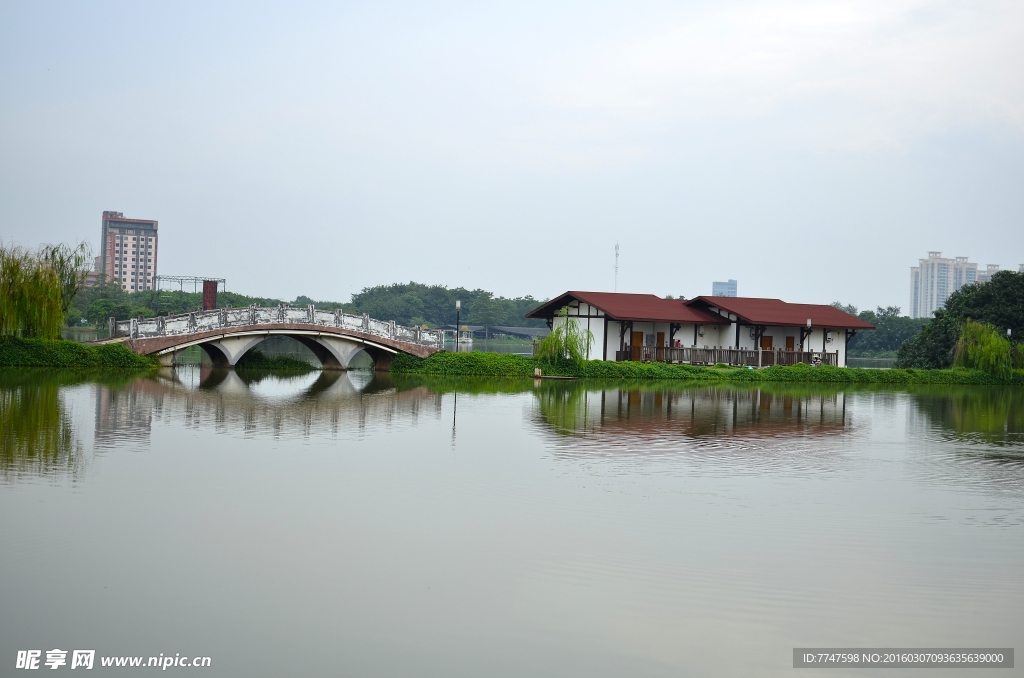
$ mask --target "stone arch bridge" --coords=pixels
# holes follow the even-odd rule
[[[326,369],[347,369],[353,357],[362,350],[372,359],[377,370],[387,370],[398,352],[425,358],[443,347],[443,335],[440,331],[406,327],[373,319],[366,315],[358,316],[336,311],[317,310],[312,304],[307,307],[263,307],[255,305],[245,308],[227,308],[176,315],[108,322],[112,342],[121,342],[139,354],[155,356],[162,365],[174,365],[182,350],[197,345],[208,355],[215,366],[232,367],[249,351],[270,336],[290,336],[310,349]]]

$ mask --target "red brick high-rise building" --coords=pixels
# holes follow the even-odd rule
[[[156,220],[133,219],[125,218],[121,212],[103,211],[102,223],[100,262],[99,270],[108,277],[120,280],[123,289],[132,292],[156,288],[156,282],[158,254],[158,224]]]

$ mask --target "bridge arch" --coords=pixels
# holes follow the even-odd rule
[[[387,371],[399,349],[357,337],[319,331],[300,331],[283,329],[228,333],[198,338],[181,337],[183,340],[151,352],[162,365],[174,365],[183,349],[198,345],[210,359],[214,367],[234,368],[243,356],[271,336],[287,336],[307,347],[318,359],[325,370],[347,370],[355,356],[362,352],[367,353],[377,371]]]
[[[325,311],[312,306],[296,307],[282,304],[275,308],[267,308],[257,305],[241,308],[228,307],[152,318],[138,318],[122,321],[109,318],[111,338],[98,343],[119,342],[137,353],[157,357],[162,364],[173,365],[180,351],[190,346],[201,346],[215,362],[228,367],[234,366],[243,355],[268,336],[283,335],[293,337],[308,346],[327,369],[347,369],[352,358],[361,351],[366,352],[378,371],[388,370],[396,354],[403,353],[423,358],[443,349],[443,332],[422,327],[403,327],[392,321],[375,320],[366,314],[359,316],[345,313],[340,309]]]

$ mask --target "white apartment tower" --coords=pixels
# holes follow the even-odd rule
[[[985,271],[978,274],[978,282],[991,282],[992,278],[994,274],[999,272],[1000,268],[1000,264],[988,264]]]
[[[733,279],[724,282],[720,281],[713,281],[712,296],[716,296],[737,297],[738,287],[737,281]]]
[[[942,258],[941,252],[933,251],[928,253],[928,258],[919,260],[919,266],[911,268],[910,311],[910,318],[930,318],[934,311],[942,307],[951,294],[965,284],[975,283],[978,279],[978,265],[968,261],[968,257],[958,257],[954,259]]]

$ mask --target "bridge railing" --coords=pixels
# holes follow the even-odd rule
[[[340,310],[330,311],[317,309],[312,305],[304,307],[287,306],[267,307],[254,305],[243,308],[227,308],[150,318],[135,318],[123,321],[109,320],[110,337],[128,337],[135,339],[185,335],[244,326],[298,324],[316,325],[346,329],[398,341],[443,348],[443,335],[442,331],[400,326],[393,321],[383,321],[371,318],[365,314],[360,316],[345,313]]]

